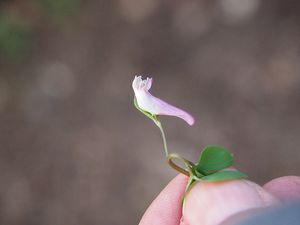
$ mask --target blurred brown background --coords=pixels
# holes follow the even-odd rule
[[[166,131],[171,152],[177,152],[190,159],[195,161],[204,145],[213,144],[224,146],[234,153],[236,167],[249,174],[250,179],[261,184],[275,177],[292,174],[299,175],[300,161],[300,2],[295,0],[241,0],[203,1],[116,0],[112,1],[96,0],[14,0],[1,0],[0,5],[0,216],[0,224],[27,225],[137,224],[145,209],[159,192],[176,173],[166,165],[159,131],[152,122],[133,108],[131,83],[135,73],[154,77],[153,94],[190,112],[196,119],[195,125],[190,127],[180,120],[172,118],[162,118]]]

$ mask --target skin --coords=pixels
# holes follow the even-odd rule
[[[274,179],[269,182],[262,187],[252,182],[245,180],[237,180],[224,182],[210,183],[206,183],[200,182],[196,183],[188,194],[184,206],[184,215],[182,215],[181,199],[187,181],[187,177],[183,175],[178,175],[168,184],[152,203],[146,211],[139,224],[144,225],[194,225],[198,224],[205,225],[228,225],[232,222],[242,218],[246,215],[248,216],[266,207],[282,202],[300,199],[300,177],[294,176],[287,176]]]

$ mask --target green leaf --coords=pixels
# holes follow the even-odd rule
[[[220,181],[236,179],[242,179],[247,177],[247,175],[239,171],[221,171],[213,174],[202,177],[201,180],[208,181]]]
[[[232,165],[233,161],[233,159],[232,154],[225,149],[221,147],[215,146],[207,146],[202,152],[200,156],[198,164],[197,163],[196,168],[199,172],[207,175],[226,168]]]

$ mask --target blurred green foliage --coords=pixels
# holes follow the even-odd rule
[[[75,13],[79,10],[80,4],[80,0],[39,0],[41,4],[45,7],[51,16],[55,17],[57,19],[65,18],[66,16],[70,16],[75,15]]]
[[[22,58],[27,55],[31,48],[33,43],[34,33],[30,27],[34,27],[29,24],[24,23],[24,21],[32,21],[31,18],[25,18],[25,16],[22,17],[22,12],[18,12],[18,4],[14,5],[16,13],[14,12],[14,8],[10,7],[9,11],[4,8],[0,10],[0,56],[5,58],[14,59],[18,59]],[[80,5],[80,0],[35,0],[35,3],[43,7],[37,7],[41,10],[45,10],[50,17],[52,19],[56,21],[61,22],[66,18],[75,15],[79,11]],[[5,5],[9,5],[10,1],[3,3]],[[45,15],[44,11],[40,15]],[[38,20],[39,18],[35,19]]]
[[[31,33],[28,27],[23,23],[21,19],[10,13],[2,12],[0,12],[0,52],[2,56],[6,56],[10,58],[18,58],[29,50],[30,46],[30,35]]]

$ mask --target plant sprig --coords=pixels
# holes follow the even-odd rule
[[[233,155],[229,151],[224,148],[217,146],[210,145],[205,147],[201,153],[197,163],[194,163],[175,153],[169,153],[165,133],[159,118],[159,115],[153,114],[139,107],[136,97],[134,97],[134,105],[136,108],[150,119],[159,127],[162,137],[165,154],[169,165],[171,167],[177,171],[189,177],[189,179],[185,191],[184,197],[191,187],[193,183],[197,181],[212,182],[218,182],[228,180],[238,179],[242,179],[247,177],[247,175],[239,171],[234,169],[230,169],[233,163]],[[184,166],[183,168],[174,162],[175,160],[180,161]],[[146,82],[151,81],[147,78]],[[139,79],[137,76],[135,79]],[[157,100],[155,98],[154,102]]]

